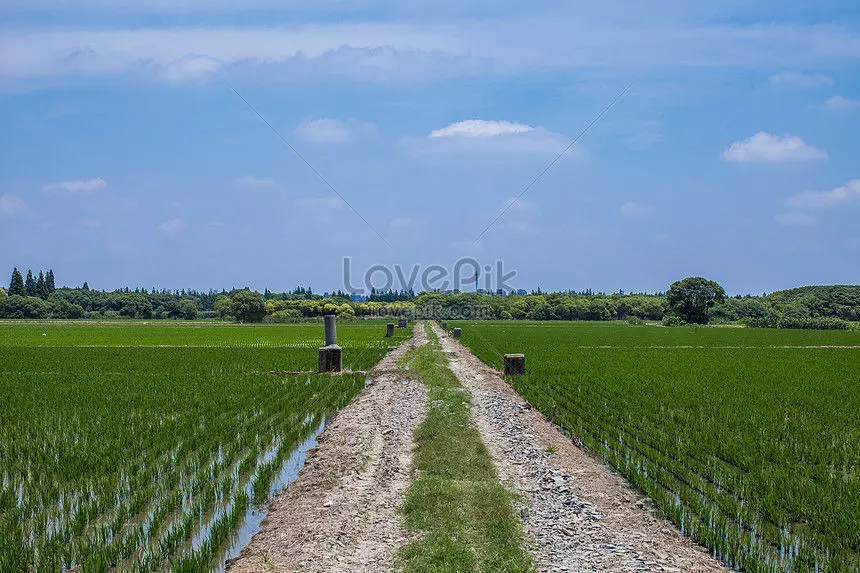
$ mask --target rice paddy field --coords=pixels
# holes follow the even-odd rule
[[[103,571],[113,568],[140,571],[216,571],[246,543],[270,498],[292,478],[328,417],[349,402],[366,383],[362,372],[337,376],[293,373],[315,370],[324,330],[321,324],[246,326],[242,325],[42,323],[44,324],[0,324],[0,571]],[[396,330],[395,339],[384,338],[384,323],[338,324],[338,342],[343,348],[344,369],[367,370],[392,347],[408,337],[412,328]]]
[[[860,571],[860,332],[721,328],[667,328],[600,323],[460,322],[462,341],[486,363],[501,369],[503,353],[525,353],[528,374],[508,379],[525,398],[597,456],[650,496],[659,510],[731,568],[752,571]]]

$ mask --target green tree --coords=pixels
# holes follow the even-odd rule
[[[220,317],[225,317],[232,316],[233,308],[232,301],[229,297],[222,295],[217,295],[214,305],[214,310],[219,313]]]
[[[187,320],[195,320],[198,316],[198,310],[196,305],[193,300],[187,299],[182,301],[181,305],[182,313],[183,318]]]
[[[36,282],[32,272],[32,270],[28,270],[27,276],[25,282],[25,288],[27,296],[31,297],[36,295]]]
[[[710,310],[716,303],[721,302],[725,299],[725,291],[719,284],[701,277],[689,277],[671,284],[667,296],[667,300],[670,310],[684,322],[695,324],[707,324],[710,317]]]
[[[40,269],[38,277],[36,281],[36,295],[43,299],[47,299],[48,293],[44,272]]]
[[[258,293],[245,289],[231,292],[231,315],[235,317],[239,322],[261,322],[266,315],[266,307],[264,297]]]
[[[43,319],[48,317],[49,313],[49,307],[48,303],[37,297],[26,297],[18,295],[10,295],[5,300],[1,310],[4,318],[21,319]]]
[[[56,290],[54,271],[50,268],[46,276],[46,285],[48,294],[53,294]]]
[[[75,319],[82,318],[85,314],[83,307],[77,304],[70,303],[68,300],[60,298],[56,299],[49,300],[50,306],[50,315],[52,318],[65,319]]]
[[[26,289],[23,277],[19,270],[15,267],[13,271],[11,278],[9,292],[8,294],[11,295],[26,296]]]

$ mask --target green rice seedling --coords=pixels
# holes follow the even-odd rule
[[[319,427],[320,421],[348,403],[364,386],[364,374],[315,375],[317,347],[322,344],[322,325],[205,326],[124,324],[120,325],[15,325],[0,326],[0,570],[58,570],[78,567],[98,571],[113,567],[142,571],[158,571],[191,555],[204,570],[219,559],[228,539],[243,525],[250,501],[262,506],[268,501],[274,479],[293,450]],[[385,338],[380,324],[340,324],[338,331],[346,368],[366,371],[409,333],[399,329],[394,340]],[[207,553],[200,549],[217,527],[220,536]],[[223,518],[229,507],[231,519]]]
[[[522,352],[527,356],[528,373],[508,380],[532,404],[651,497],[657,508],[727,565],[750,571],[860,571],[860,392],[860,332],[752,329],[632,327],[622,324],[507,322],[461,323],[463,341],[486,363],[500,369],[503,353]]]

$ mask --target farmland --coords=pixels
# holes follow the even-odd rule
[[[58,570],[77,566],[95,572],[115,567],[145,571],[195,571],[215,568],[246,539],[249,527],[260,520],[260,510],[296,470],[303,454],[329,415],[346,404],[365,385],[365,375],[359,372],[338,376],[284,373],[315,370],[323,326],[310,324],[284,326],[107,324],[5,324],[0,330],[0,570]],[[389,346],[407,338],[409,329],[398,329],[394,341],[383,337],[384,327],[375,323],[338,325],[338,342],[344,349],[344,368],[366,371],[385,354]]]
[[[860,332],[716,328],[663,328],[602,323],[460,322],[463,342],[485,362],[500,369],[503,353],[522,352],[527,356],[527,375],[508,379],[523,396],[593,453],[650,496],[659,510],[728,565],[751,571],[850,571],[860,569],[860,347]]]

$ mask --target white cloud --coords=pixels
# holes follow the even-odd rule
[[[218,72],[218,66],[241,65],[258,70],[261,65],[292,63],[308,73],[332,73],[374,81],[424,80],[466,75],[480,76],[575,68],[584,69],[639,70],[675,66],[683,68],[780,68],[788,65],[811,67],[823,62],[837,62],[860,56],[860,36],[843,26],[791,24],[707,25],[652,13],[643,18],[617,18],[617,13],[592,10],[574,14],[544,13],[526,18],[520,13],[480,19],[446,18],[340,22],[318,20],[315,24],[299,26],[178,26],[159,28],[16,28],[0,33],[0,76],[23,78],[66,76],[93,77],[150,71],[151,78],[174,81]],[[302,74],[263,73],[270,80],[302,81]]]
[[[295,200],[295,204],[302,218],[309,218],[320,224],[331,224],[343,218],[343,214],[345,207],[344,202],[339,198],[335,196],[326,196],[322,197],[300,197]]]
[[[655,120],[643,122],[636,131],[627,136],[626,141],[629,148],[636,150],[645,150],[663,141],[664,136],[660,122]]]
[[[473,119],[454,123],[444,128],[431,131],[428,138],[432,139],[450,137],[490,137],[509,134],[518,134],[530,132],[536,129],[531,126],[505,121],[497,121],[477,120]]]
[[[849,181],[845,186],[839,187],[829,191],[809,191],[797,194],[791,197],[786,201],[786,205],[792,208],[799,209],[814,209],[834,207],[851,203],[856,201],[860,201],[860,179],[855,179]]]
[[[551,155],[561,153],[571,141],[568,137],[539,126],[532,126],[505,121],[467,120],[434,130],[424,138],[415,138],[405,141],[414,153],[419,154],[434,152],[441,152],[457,154],[475,152],[491,154],[513,153],[518,154],[540,154]],[[568,151],[569,155],[579,156],[582,152],[580,146],[574,146]]]
[[[821,74],[810,74],[788,71],[790,72],[784,72],[770,76],[769,80],[771,84],[803,88],[833,85],[833,80],[828,76]]]
[[[293,131],[297,136],[306,141],[317,143],[345,143],[359,137],[370,136],[376,134],[376,126],[371,123],[365,123],[352,121],[346,122],[330,118],[321,118],[302,123]]]
[[[251,175],[240,177],[235,180],[235,183],[242,186],[255,187],[266,187],[274,185],[275,180],[270,178],[259,178],[255,176]]]
[[[406,217],[400,217],[392,219],[389,223],[389,228],[395,232],[406,231],[410,230],[415,227],[416,221],[410,218]]]
[[[540,223],[539,210],[536,204],[521,198],[512,197],[505,198],[498,206],[498,210],[488,211],[483,214],[493,220],[501,216],[491,228],[496,228],[522,235],[535,234],[541,231],[543,227]]]
[[[316,211],[324,211],[339,210],[344,207],[343,201],[337,197],[330,196],[332,197],[303,197],[296,199],[296,205],[300,207]]]
[[[48,192],[61,191],[67,191],[71,193],[82,193],[105,189],[109,186],[103,178],[99,177],[88,180],[73,180],[51,183],[44,186],[43,190]]]
[[[222,63],[216,59],[204,56],[189,54],[169,63],[160,70],[159,76],[164,81],[177,83],[193,81],[201,81],[209,78],[222,67]]]
[[[848,110],[860,108],[860,100],[849,99],[838,95],[828,99],[825,103],[825,108],[832,110]]]
[[[806,213],[792,212],[787,212],[783,213],[780,213],[775,216],[776,221],[783,226],[804,227],[813,226],[818,223],[818,219],[815,217]]]
[[[649,216],[654,213],[654,208],[649,206],[645,206],[632,202],[625,202],[620,206],[619,211],[622,216],[630,218],[641,218]]]
[[[5,194],[0,197],[0,216],[9,216],[17,214],[24,209],[25,205],[24,201],[18,197],[13,195]]]
[[[186,226],[184,222],[180,219],[171,219],[161,224],[159,227],[160,230],[169,236],[176,236],[184,230]]]
[[[358,22],[287,27],[205,26],[124,29],[120,28],[18,30],[0,33],[0,53],[11,55],[0,60],[0,76],[27,78],[62,76],[98,77],[134,72],[164,81],[203,80],[225,67],[240,64],[255,66],[291,62],[298,66],[310,64],[317,71],[334,71],[345,74],[355,73],[356,62],[330,58],[344,48],[365,52],[362,65],[374,69],[377,74],[390,66],[385,53],[374,53],[375,49],[391,49],[395,55],[414,53],[433,54],[452,54],[457,41],[443,33],[436,34],[416,25],[394,22]],[[273,80],[283,76],[269,75]]]
[[[729,162],[742,163],[779,163],[826,159],[828,155],[824,151],[808,145],[800,137],[788,135],[780,136],[763,132],[759,132],[745,140],[735,142],[721,154],[722,159]]]

